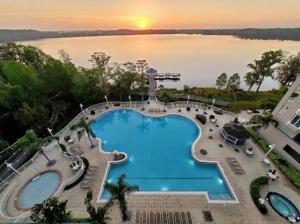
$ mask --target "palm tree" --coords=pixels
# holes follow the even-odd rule
[[[112,197],[112,200],[115,200],[119,202],[119,207],[122,214],[122,218],[124,222],[125,221],[128,219],[128,211],[127,207],[126,194],[128,194],[132,192],[137,191],[139,190],[138,186],[134,186],[126,184],[124,180],[125,179],[125,175],[121,175],[118,179],[118,182],[116,183],[110,183],[106,182],[105,185],[105,189],[107,189],[110,193]]]
[[[108,216],[108,211],[109,209],[112,205],[112,200],[110,200],[101,207],[98,207],[96,210],[95,208],[91,203],[93,196],[92,191],[88,191],[84,202],[87,208],[87,212],[90,214],[89,223],[96,224],[107,224],[110,219]]]
[[[49,158],[41,147],[39,147],[38,150],[46,159],[48,161],[47,166],[53,166],[56,162],[56,160],[53,160]]]
[[[95,138],[96,136],[91,129],[84,119],[83,117],[79,122],[71,126],[70,129],[72,130],[81,129],[77,132],[78,134],[78,139],[80,140],[83,134],[86,133],[89,140],[91,144],[92,149],[95,146],[92,140],[92,136],[93,137]]]
[[[170,100],[169,94],[164,90],[163,90],[160,96],[160,97],[164,104],[164,107],[163,112],[166,112],[166,108],[165,110],[166,107],[166,103]]]
[[[261,116],[260,118],[262,125],[262,127],[267,128],[271,122],[272,123],[275,125],[276,128],[278,125],[278,121],[274,119],[272,115],[268,115],[266,116]]]
[[[42,223],[61,223],[69,221],[71,216],[71,212],[67,212],[66,209],[67,201],[61,201],[61,202],[55,197],[53,197],[46,200],[40,204],[36,204],[32,209],[31,219],[35,222]]]

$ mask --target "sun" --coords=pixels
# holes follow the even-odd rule
[[[149,20],[147,18],[143,17],[140,17],[136,18],[135,22],[135,26],[140,29],[145,29],[149,27]]]

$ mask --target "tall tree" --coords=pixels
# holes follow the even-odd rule
[[[276,79],[279,81],[282,86],[288,87],[292,85],[297,78],[298,77],[300,76],[300,52],[297,53],[299,54],[290,56],[285,60],[284,60],[278,68],[277,73],[278,71]]]
[[[256,83],[257,83],[258,79],[258,74],[254,72],[249,72],[245,74],[244,79],[245,82],[247,86],[249,86],[248,90],[249,92]]]
[[[256,93],[258,92],[265,78],[268,77],[274,78],[274,72],[276,68],[274,67],[279,63],[280,63],[283,57],[283,53],[280,49],[276,51],[272,51],[264,52],[259,60],[255,60],[253,63],[249,63],[247,66],[252,69],[252,73],[254,77],[258,77],[256,82],[257,86]]]
[[[137,60],[136,65],[136,66],[138,70],[139,74],[143,74],[141,75],[145,74],[146,68],[147,70],[148,65],[147,61],[143,59],[144,60]]]
[[[109,94],[110,87],[109,82],[111,68],[109,65],[109,61],[110,63],[111,56],[110,56],[103,52],[96,52],[92,54],[90,59],[88,60],[92,63],[94,70],[95,74],[97,74],[98,80],[98,84],[102,90],[105,94]]]
[[[69,63],[71,63],[72,59],[70,55],[69,56],[69,52],[68,54],[65,49],[60,49],[58,52],[59,55],[61,60],[66,64]]]
[[[233,92],[239,89],[240,87],[240,83],[241,83],[240,79],[240,75],[238,73],[234,73],[233,75],[229,77],[226,85],[226,89],[228,89],[228,90]]]
[[[83,119],[80,119],[80,121],[70,127],[70,130],[74,130],[78,129],[80,130],[76,133],[78,133],[78,137],[79,139],[84,135],[82,134],[86,133],[89,140],[92,148],[95,146],[93,141],[92,138],[92,137],[96,137],[96,136],[93,132],[88,124],[86,123],[85,118],[81,118]]]
[[[90,217],[89,219],[89,223],[96,224],[107,224],[110,219],[108,216],[109,210],[109,209],[112,205],[112,200],[110,200],[101,207],[98,207],[97,209],[93,206],[91,202],[93,197],[93,195],[92,191],[88,191],[90,192],[87,192],[86,197],[84,202],[87,208],[87,212],[88,212]]]
[[[122,214],[122,218],[124,222],[125,221],[128,219],[128,210],[127,206],[126,195],[132,192],[137,191],[138,191],[138,186],[134,186],[126,184],[125,181],[125,175],[121,175],[118,179],[118,182],[116,183],[112,183],[106,182],[105,185],[105,189],[107,189],[110,193],[112,197],[112,200],[117,200],[119,203],[119,207]]]
[[[226,73],[222,73],[217,77],[216,84],[217,88],[221,89],[225,87],[227,82],[227,75]]]
[[[60,202],[57,198],[53,197],[47,200],[46,200],[40,204],[36,204],[32,209],[31,219],[35,222],[42,223],[63,223],[69,221],[70,221],[71,216],[71,212],[68,212],[66,206],[67,208],[67,201],[62,201]]]

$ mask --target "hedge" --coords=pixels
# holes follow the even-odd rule
[[[260,191],[260,187],[268,183],[269,178],[264,176],[262,176],[253,180],[250,186],[250,192],[252,199],[256,206],[262,214],[266,214],[268,210],[267,211],[267,207],[263,204],[260,204],[259,200],[257,199],[261,198]]]
[[[293,166],[285,160],[282,157],[282,156],[273,150],[268,155],[269,157],[272,161],[278,168],[287,178],[296,188],[300,189],[300,172]],[[246,127],[246,128],[249,134],[255,141],[265,153],[270,150],[269,149],[267,141],[260,136],[253,127]]]

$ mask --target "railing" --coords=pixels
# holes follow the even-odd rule
[[[212,104],[214,100],[215,99],[212,99],[204,97],[192,95],[189,95],[189,99],[192,101],[198,101],[204,103]],[[188,94],[170,94],[171,97],[177,99],[182,99],[187,100],[188,98]],[[231,104],[228,102],[220,100],[215,100],[214,105],[220,106],[222,107],[226,107]]]
[[[61,184],[59,188],[55,193],[54,196],[57,197],[61,196],[62,193],[66,187],[67,186],[77,181],[82,175],[85,170],[85,166],[83,160],[78,156],[75,157],[79,162],[80,160],[80,168],[78,172],[70,178],[67,180],[66,180],[62,183]],[[74,159],[74,157],[72,158]]]
[[[37,158],[39,156],[39,152],[37,152],[33,157],[17,169],[18,172],[21,172],[33,163]],[[11,179],[17,175],[15,172],[13,172],[3,180],[1,181],[0,186],[0,192],[1,192],[6,188],[9,181]]]
[[[104,108],[108,105],[110,107],[120,103],[120,107],[134,107],[138,108],[142,106],[143,103],[140,101],[125,102],[117,101],[110,101],[108,104],[105,102],[100,103],[92,105],[84,109],[84,113],[88,113],[93,110]],[[82,112],[79,112],[65,127],[55,134],[55,136],[59,136],[60,135],[65,131],[77,120],[82,117]],[[188,102],[184,101],[178,101],[174,102],[166,103],[166,108],[170,109],[176,107],[186,107]],[[37,158],[39,153],[36,153],[32,158],[16,170],[20,172],[24,170],[26,168],[33,163],[33,161]],[[8,180],[15,176],[15,173],[12,173],[0,183],[0,192],[4,189],[6,185]],[[204,103],[200,102],[189,101],[188,106],[190,107],[196,108],[205,107]],[[218,101],[216,100],[215,102],[214,108],[221,110],[225,113],[233,115],[235,115],[234,113],[224,110],[216,106],[215,105],[223,101]],[[201,99],[209,100],[212,104],[212,99],[208,99],[203,97],[198,97],[196,98]],[[174,94],[177,96],[183,97],[187,97],[187,95],[181,94]],[[157,101],[157,104],[164,106],[164,103]],[[14,144],[7,148],[6,150],[7,150],[15,145],[17,143],[14,143]],[[191,95],[190,100],[194,99],[196,96],[192,96]]]

